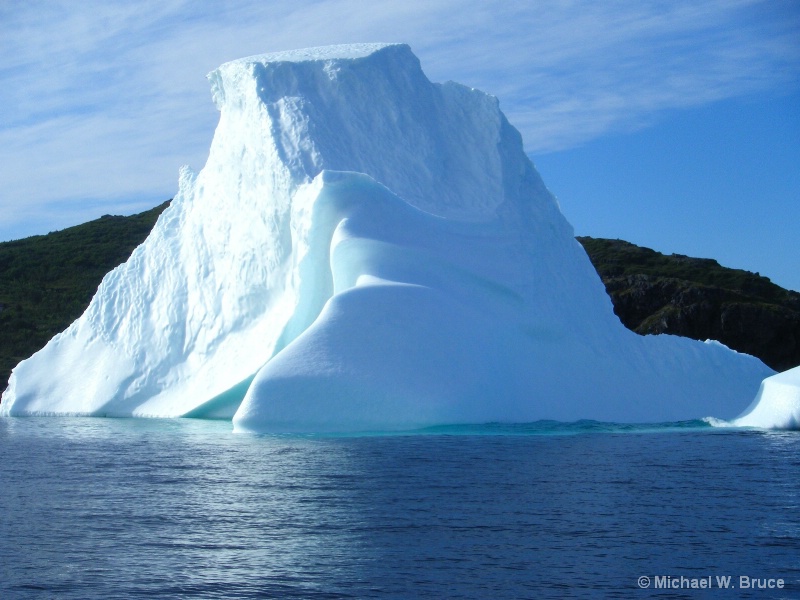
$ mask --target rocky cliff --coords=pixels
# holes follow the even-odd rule
[[[700,340],[715,339],[738,351],[755,355],[775,370],[783,371],[800,364],[800,294],[777,286],[765,277],[745,271],[722,267],[716,260],[693,258],[677,254],[667,255],[620,240],[578,237],[601,277],[612,300],[615,312],[626,327],[643,335],[668,333]]]

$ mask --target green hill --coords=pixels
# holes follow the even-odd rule
[[[581,237],[581,241],[606,286],[617,314],[627,327],[641,334],[672,333],[698,339],[717,339],[734,349],[755,355],[777,370],[784,370],[800,364],[800,294],[780,288],[764,277],[744,271],[722,267],[714,260],[663,254],[622,241]],[[46,235],[0,243],[0,388],[4,388],[13,366],[44,346],[47,341],[81,315],[88,305],[104,275],[129,257],[134,248],[146,238],[160,214],[168,205],[168,201],[148,211],[127,217],[107,215],[90,222]]]

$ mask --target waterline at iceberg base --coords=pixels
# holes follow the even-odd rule
[[[220,118],[206,166],[197,174],[183,169],[177,196],[131,259],[107,275],[83,316],[14,370],[0,405],[1,414],[232,418],[236,431],[343,432],[410,429],[442,424],[587,419],[615,422],[670,422],[711,416],[730,421],[750,404],[762,380],[774,372],[758,360],[719,345],[670,336],[639,336],[622,327],[593,267],[523,149],[521,136],[507,121],[493,96],[453,83],[431,84],[406,45],[356,44],[263,55],[226,63],[209,75]]]

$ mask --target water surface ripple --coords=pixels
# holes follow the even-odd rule
[[[230,423],[177,420],[0,418],[0,598],[595,598],[800,597],[800,434],[713,429],[698,422],[637,428],[589,423],[437,428],[413,435],[374,435],[355,437],[248,436],[230,434]],[[639,576],[693,578],[723,575],[785,579],[785,590],[639,590]]]

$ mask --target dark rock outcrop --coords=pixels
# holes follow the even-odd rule
[[[612,300],[615,312],[626,327],[641,334],[669,333],[700,340],[715,339],[736,350],[756,356],[772,368],[781,371],[800,365],[800,294],[780,287],[756,273],[722,267],[715,260],[690,258],[682,255],[666,255],[620,240],[578,237],[601,277]]]

